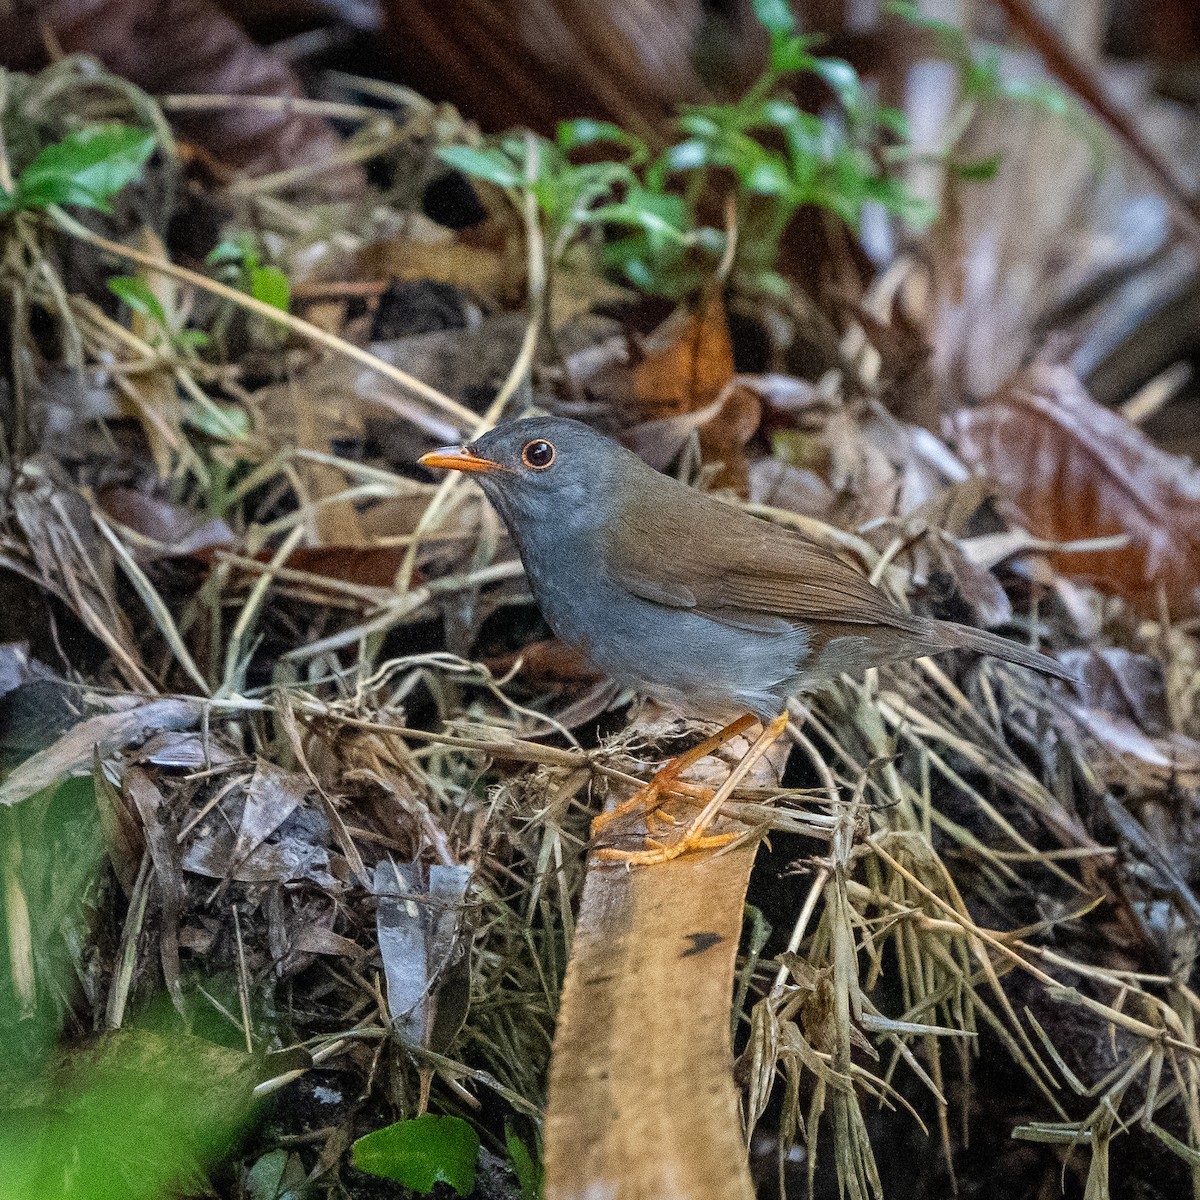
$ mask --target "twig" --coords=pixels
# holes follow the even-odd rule
[[[1000,5],[1013,23],[1041,56],[1052,73],[1087,103],[1120,138],[1155,179],[1172,204],[1183,230],[1192,241],[1200,245],[1200,206],[1160,156],[1142,136],[1131,119],[1113,104],[1091,72],[1065,44],[1056,31],[1024,0],[999,0]]]
[[[223,111],[241,108],[255,108],[263,111],[317,116],[337,120],[356,120],[366,122],[389,118],[393,115],[379,108],[342,102],[317,100],[302,97],[229,94],[184,94],[159,95],[156,101],[165,112],[200,112]]]
[[[371,369],[427,402],[438,411],[452,418],[460,429],[472,429],[479,421],[477,414],[438,390],[367,351],[313,324],[199,273],[146,253],[110,240],[90,230],[56,205],[48,210],[54,223],[63,231],[104,251],[137,263],[146,268],[210,292]],[[425,427],[416,413],[381,393],[376,400],[401,416]]]

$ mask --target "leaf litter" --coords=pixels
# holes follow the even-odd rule
[[[534,295],[492,360],[473,372],[441,370],[434,345],[417,373],[427,391],[382,394],[369,360],[322,359],[305,326],[272,334],[267,311],[179,274],[162,307],[221,344],[206,354],[118,311],[95,280],[117,253],[71,225],[17,213],[7,227],[1,279],[16,347],[3,399],[24,442],[0,466],[0,572],[31,585],[35,602],[4,626],[16,677],[36,669],[70,691],[75,724],[27,754],[5,742],[5,818],[37,825],[73,780],[89,787],[102,870],[77,882],[90,911],[36,893],[28,840],[5,852],[8,993],[23,1013],[51,1007],[50,1030],[141,1037],[149,1013],[175,1038],[194,1033],[264,1104],[251,1146],[230,1161],[241,1179],[303,1170],[324,1191],[358,1186],[346,1152],[355,1138],[429,1110],[468,1117],[499,1151],[511,1120],[530,1130],[545,1109],[551,1045],[578,926],[599,963],[659,961],[654,921],[620,950],[584,887],[605,891],[585,859],[590,816],[629,789],[689,731],[610,693],[550,643],[495,514],[461,482],[432,483],[410,464],[422,449],[533,405],[588,416],[698,484],[839,549],[907,604],[1007,628],[1082,668],[1073,692],[1001,664],[943,660],[893,667],[792,707],[791,754],[732,793],[723,818],[746,839],[714,869],[730,876],[706,901],[735,929],[757,838],[766,835],[739,954],[728,929],[717,987],[654,1042],[629,1025],[635,1052],[688,1078],[688,1055],[709,1044],[708,1070],[736,1052],[717,1173],[743,1184],[741,1111],[755,1175],[875,1197],[898,1187],[880,1149],[893,1110],[942,1150],[930,1179],[971,1172],[963,1130],[993,1110],[1018,1138],[1050,1147],[1037,1170],[1075,1172],[1091,1197],[1109,1194],[1110,1158],[1159,1152],[1181,1187],[1200,1178],[1200,1055],[1194,975],[1200,907],[1193,825],[1200,778],[1200,691],[1189,585],[1188,475],[1114,415],[1097,409],[1065,368],[1032,367],[979,409],[955,408],[945,442],[887,412],[888,323],[871,293],[840,309],[839,362],[816,379],[736,374],[724,312],[711,303],[664,326],[646,348],[606,327],[566,357],[538,302],[538,221],[484,189],[484,230],[427,241],[420,272],[491,316]],[[371,213],[306,208],[287,181],[233,204],[298,290],[390,274],[411,245],[400,209],[382,236]],[[166,213],[155,197],[182,169],[151,100],[69,58],[18,89],[31,112],[56,93],[96,100],[159,133],[162,161],[117,199],[115,218],[148,230],[129,257],[157,287]],[[78,442],[63,459],[36,414],[65,363],[113,401],[79,417]],[[434,169],[430,142],[464,136],[457,120],[420,108],[390,116],[376,153]],[[1096,505],[1078,505],[1061,483],[1080,458],[1100,454],[1124,479]],[[1017,456],[996,431],[1032,404],[1053,459]],[[354,350],[367,344],[350,288],[325,317]],[[657,1102],[642,1072],[612,1087],[635,1125]],[[403,377],[423,331],[374,348]],[[588,1008],[566,1001],[581,1056],[597,1051]],[[61,358],[27,315],[35,309],[57,324]],[[1019,1106],[986,1095],[1004,1078],[1019,1080]],[[1147,480],[1171,501],[1155,508],[1133,501]],[[587,1072],[594,1063],[567,1055],[554,1070]],[[668,870],[631,889],[673,888]]]

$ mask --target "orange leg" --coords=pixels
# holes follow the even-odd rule
[[[722,805],[758,761],[786,729],[788,717],[785,711],[765,728],[724,782],[712,795],[701,811],[688,826],[680,838],[666,846],[650,842],[643,850],[627,851],[605,848],[597,851],[597,857],[607,861],[621,861],[629,865],[647,865],[670,860],[692,851],[715,848],[735,840],[736,834],[707,835],[707,831],[719,813]],[[719,733],[716,738],[735,736],[727,731],[737,727],[739,733],[755,720],[748,715]],[[643,793],[653,786],[658,779],[657,774]],[[687,765],[694,763],[698,758],[691,758]]]
[[[678,777],[692,766],[756,723],[756,719],[751,714],[746,714],[683,754],[674,758],[657,771],[648,783],[631,797],[610,811],[597,815],[591,825],[591,835],[593,839],[615,820],[633,813],[650,813],[666,795],[677,788],[694,795],[700,793],[706,801],[711,794],[710,789],[700,789],[694,785],[678,783]]]

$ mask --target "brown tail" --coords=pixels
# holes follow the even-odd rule
[[[935,635],[945,649],[961,648],[996,657],[1069,682],[1075,682],[1075,676],[1048,655],[1027,649],[1014,641],[992,633],[955,623],[938,621],[934,625]]]

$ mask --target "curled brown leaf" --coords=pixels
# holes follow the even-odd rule
[[[1161,452],[1126,418],[1095,403],[1075,375],[1065,366],[1037,363],[1019,374],[982,406],[956,413],[948,422],[962,458],[994,479],[1006,503],[1037,537],[1066,542],[1122,533],[1128,540],[1122,548],[1050,554],[1055,566],[1066,575],[1089,578],[1105,590],[1121,595],[1146,616],[1159,617],[1161,596],[1174,619],[1200,615],[1200,472],[1190,461]]]

